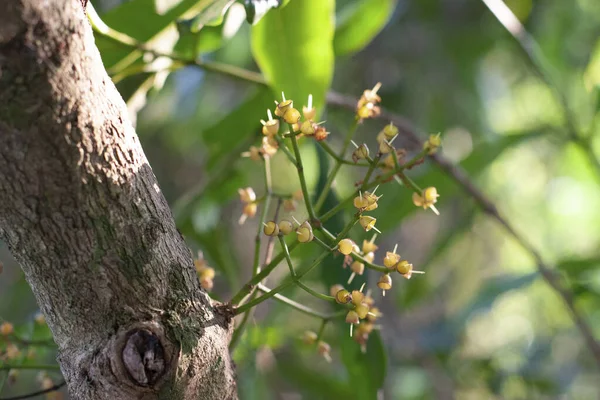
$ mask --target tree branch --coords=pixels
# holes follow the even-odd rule
[[[0,3],[0,239],[6,242],[21,266],[58,345],[58,360],[72,397],[79,399],[150,399],[178,394],[179,399],[219,399],[236,397],[234,373],[227,346],[231,331],[231,311],[216,304],[200,289],[189,250],[177,230],[167,203],[162,194],[128,117],[126,106],[104,69],[80,0],[5,0]]]

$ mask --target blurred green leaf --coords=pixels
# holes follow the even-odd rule
[[[297,389],[302,393],[310,394],[310,399],[347,399],[354,398],[354,392],[348,384],[337,379],[336,377],[321,371],[315,371],[312,367],[301,362],[299,354],[293,354],[293,360],[289,359],[278,360],[278,372],[286,379],[294,384]]]
[[[194,17],[178,21],[178,23],[189,28],[192,33],[197,33],[206,26],[217,26],[222,24],[224,15],[227,10],[234,0],[213,0],[212,3],[205,7],[199,6],[200,10]]]
[[[488,282],[481,287],[477,294],[453,319],[454,324],[459,330],[463,329],[467,320],[474,311],[481,309],[489,309],[497,298],[497,297],[511,290],[521,289],[533,283],[538,276],[538,272],[533,272],[528,274],[512,276],[504,276],[491,278]]]
[[[243,142],[248,137],[260,131],[261,126],[259,120],[266,116],[266,109],[272,106],[273,102],[272,98],[272,94],[268,89],[261,87],[252,95],[221,120],[211,127],[202,132],[202,138],[207,147],[209,157],[208,166],[211,167],[226,154],[232,151],[238,144]]]
[[[355,1],[341,11],[336,26],[334,41],[334,48],[336,56],[343,55],[358,51],[365,47],[383,28],[391,17],[398,0],[365,0],[363,1]]]
[[[592,257],[594,258],[580,259],[575,259],[565,260],[561,261],[556,264],[556,268],[567,273],[568,276],[576,276],[593,271],[600,271],[600,257]]]
[[[207,26],[195,33],[190,31],[187,27],[183,28],[178,25],[179,33],[179,39],[174,49],[177,54],[183,57],[190,58],[195,58],[200,54],[214,51],[220,48],[223,44],[222,25],[216,26]]]
[[[329,88],[333,74],[334,58],[332,42],[333,38],[334,0],[301,0],[291,2],[286,6],[270,11],[252,30],[251,42],[253,54],[265,77],[277,95],[284,91],[288,99],[295,99],[297,108],[306,102],[309,94],[313,93],[313,105],[319,109],[324,105],[326,92]]]
[[[387,358],[385,349],[380,335],[378,331],[373,331],[370,335],[367,345],[367,349],[365,353],[361,351],[360,347],[349,335],[341,334],[339,342],[341,357],[348,372],[348,381],[349,385],[353,390],[353,399],[362,400],[376,400],[378,391],[382,389],[385,379],[387,367]],[[348,329],[348,324],[340,324],[343,329]]]
[[[590,88],[600,85],[600,38],[596,43],[594,50],[591,53],[590,59],[584,73],[584,80],[586,85]]]

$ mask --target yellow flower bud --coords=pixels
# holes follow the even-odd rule
[[[308,222],[309,221],[305,221],[296,231],[299,243],[305,243],[309,242],[313,240],[314,236],[312,229],[312,228]]]
[[[300,120],[301,116],[300,112],[296,109],[292,107],[289,107],[285,112],[283,116],[284,121],[289,124],[294,124],[298,122]]]
[[[331,351],[330,345],[325,342],[321,341],[319,341],[317,347],[318,352],[329,362],[331,363],[332,361],[330,354],[330,349]]]
[[[382,314],[378,308],[377,307],[374,307],[370,308],[367,318],[370,322],[375,322],[378,318],[382,316]]]
[[[337,292],[335,296],[336,300],[337,303],[342,304],[346,304],[351,301],[352,297],[348,290],[342,289]]]
[[[441,138],[439,133],[435,135],[430,135],[428,140],[423,144],[423,149],[430,155],[436,153],[438,149],[441,145]]]
[[[369,150],[367,146],[363,143],[357,148],[356,148],[352,154],[352,159],[354,163],[356,163],[361,159],[367,159],[369,156]]]
[[[271,136],[264,136],[262,142],[261,150],[264,156],[273,156],[277,151],[279,145],[278,144],[276,140]]]
[[[356,196],[353,201],[354,207],[360,210],[367,208],[369,205],[368,201],[364,196],[360,195],[358,196]]]
[[[376,218],[369,216],[364,215],[359,218],[359,222],[365,231],[369,231],[375,227],[376,219]]]
[[[282,102],[277,104],[277,106],[275,110],[275,115],[280,117],[284,116],[285,113],[288,109],[293,108],[293,101],[291,100],[286,100]]]
[[[377,284],[379,288],[385,291],[386,290],[390,290],[392,286],[392,281],[391,277],[387,274],[385,274],[381,276]]]
[[[355,307],[355,310],[360,319],[362,319],[366,318],[369,311],[369,306],[364,303],[361,303]]]
[[[429,187],[424,190],[423,195],[424,201],[430,204],[432,204],[436,203],[439,196],[435,187]]]
[[[365,265],[362,263],[358,261],[354,261],[351,265],[351,270],[358,275],[362,275],[364,273]]]
[[[201,279],[214,279],[215,275],[215,271],[213,268],[209,267],[206,267],[200,271],[198,271],[200,280]]]
[[[265,223],[263,229],[264,234],[268,236],[277,236],[279,233],[279,227],[277,223],[273,221],[268,221],[270,222]]]
[[[403,260],[398,263],[396,268],[399,273],[403,275],[404,275],[410,272],[411,271],[413,266],[408,261],[404,260]]]
[[[262,133],[265,135],[272,136],[277,134],[279,130],[280,124],[279,120],[275,119],[270,119],[272,120],[265,121],[261,120],[261,122],[263,126]]]
[[[388,141],[393,139],[399,133],[398,128],[393,125],[393,123],[389,123],[391,124],[386,125],[382,131],[383,134]]]
[[[370,253],[366,253],[363,258],[368,262],[371,263],[373,263],[375,255],[374,252],[368,252]]]
[[[281,220],[278,225],[279,229],[280,232],[284,235],[286,235],[292,232],[293,230],[293,223],[288,220]]]
[[[347,313],[345,321],[350,324],[357,324],[361,321],[359,321],[359,317],[356,311],[352,310],[351,310]]]
[[[309,345],[315,343],[316,339],[317,339],[317,335],[315,332],[311,331],[305,331],[302,337],[302,341],[306,344]]]
[[[306,120],[301,124],[300,129],[300,131],[305,135],[310,136],[314,134],[316,130],[314,125],[311,120]]]
[[[378,246],[374,243],[371,241],[363,240],[362,248],[362,252],[366,254],[369,253],[375,252],[378,248]]]
[[[250,203],[255,201],[256,199],[256,195],[254,191],[251,187],[249,187],[242,189],[238,189],[238,193],[240,197],[240,200],[245,203]]]
[[[389,269],[395,269],[397,264],[399,263],[401,259],[401,255],[394,253],[396,252],[386,252],[386,255],[383,261],[384,266]]]
[[[357,248],[354,242],[350,239],[346,238],[347,239],[342,239],[338,244],[338,251],[344,255],[348,255],[352,253]]]
[[[360,291],[356,290],[353,290],[351,294],[352,302],[355,306],[360,304],[364,302],[365,295]]]
[[[336,284],[332,286],[331,285],[329,293],[332,297],[336,297],[336,296],[339,291],[344,289],[342,285],[340,284]]]
[[[5,336],[7,336],[13,333],[14,331],[14,327],[12,323],[8,322],[3,322],[0,326],[0,335]]]

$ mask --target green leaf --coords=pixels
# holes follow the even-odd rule
[[[259,120],[267,115],[265,113],[267,108],[272,106],[273,102],[272,95],[268,89],[261,87],[251,96],[221,120],[211,127],[202,132],[202,137],[207,147],[209,155],[208,165],[211,166],[247,138],[260,131],[261,126]]]
[[[353,399],[362,400],[373,400],[377,399],[377,393],[383,386],[387,370],[387,358],[385,349],[380,335],[378,331],[373,331],[369,336],[366,352],[362,352],[359,345],[351,338],[347,334],[340,335],[340,346],[342,354],[342,359],[348,372],[349,386],[354,389]],[[345,330],[349,327],[347,324],[341,324]]]
[[[578,276],[587,273],[600,270],[600,257],[592,257],[594,258],[564,260],[558,263],[557,263],[556,267],[560,270],[565,272],[569,276]]]
[[[367,45],[383,28],[389,20],[397,4],[397,0],[367,0],[350,3],[351,5],[342,10],[335,32],[334,43],[335,56],[343,55],[358,51]]]
[[[222,24],[224,15],[227,10],[234,0],[213,0],[212,4],[200,9],[202,10],[192,18],[180,21],[177,23],[183,24],[189,27],[192,33],[196,33],[206,26],[217,26]]]
[[[353,398],[353,392],[348,384],[339,380],[334,376],[315,370],[305,363],[301,362],[300,354],[294,354],[279,361],[277,370],[284,378],[292,383],[302,393],[310,394],[310,399],[344,399]]]
[[[309,94],[313,93],[313,103],[318,110],[324,105],[326,93],[331,83],[334,63],[333,43],[334,19],[334,0],[294,0],[284,7],[270,11],[252,30],[251,44],[254,57],[271,87],[278,95],[284,90],[287,98],[295,100],[297,108],[306,102]]]

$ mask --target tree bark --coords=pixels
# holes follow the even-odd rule
[[[191,256],[175,226],[172,216],[127,115],[126,106],[104,69],[81,0],[1,0],[0,5],[0,236],[20,263],[58,345],[58,360],[72,397],[76,399],[236,399],[235,372],[227,350],[232,327],[230,308],[213,303],[199,286]]]

